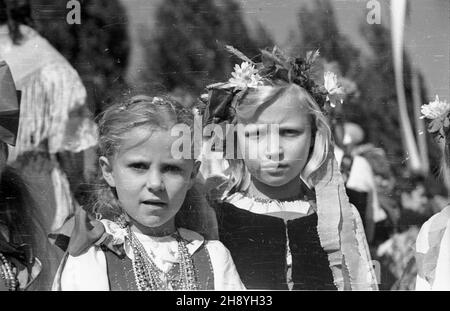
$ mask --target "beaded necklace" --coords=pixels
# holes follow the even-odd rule
[[[127,226],[128,235],[127,238],[129,240],[133,253],[134,257],[132,262],[134,274],[137,286],[140,291],[169,290],[198,290],[197,273],[191,257],[186,246],[186,244],[177,231],[174,236],[176,238],[178,245],[178,252],[180,260],[179,267],[179,280],[171,280],[167,274],[158,268],[150,257],[142,244],[131,230],[130,226]]]
[[[4,255],[0,252],[1,272],[0,270],[1,277],[5,280],[5,284],[9,291],[13,291],[17,290],[18,282],[15,274],[11,266],[11,265]]]

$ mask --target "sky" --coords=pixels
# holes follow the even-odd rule
[[[430,101],[437,94],[442,99],[450,101],[450,0],[408,0],[410,17],[405,26],[405,46],[414,66],[418,68],[424,76]],[[250,29],[258,22],[262,23],[273,37],[277,44],[282,47],[287,46],[289,33],[298,28],[297,20],[299,8],[303,5],[311,5],[314,0],[236,0],[241,4],[243,16]],[[367,46],[359,34],[359,26],[369,11],[366,6],[369,1],[363,0],[332,0],[339,28],[344,35],[348,36],[355,46],[361,48],[362,52],[367,52]],[[138,27],[150,27],[154,25],[153,16],[156,9],[161,0],[122,0],[130,17],[130,30],[133,38]],[[138,68],[143,54],[141,49],[136,43],[133,48],[129,73],[129,77],[133,78],[133,74]],[[389,0],[379,0],[381,7],[381,22],[389,28],[390,20]]]

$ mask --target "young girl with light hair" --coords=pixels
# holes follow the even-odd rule
[[[431,217],[428,221],[423,224],[416,241],[416,259],[418,270],[418,274],[416,282],[416,290],[450,290],[450,206],[446,206],[442,211]],[[429,119],[430,123],[429,133],[432,133],[443,146],[443,170],[444,178],[448,185],[450,164],[450,104],[445,101],[441,101],[436,96],[436,100],[426,105],[422,105],[422,113],[425,118]]]
[[[236,149],[235,155],[225,154],[229,163],[230,184],[223,200],[215,205],[218,223],[220,240],[230,251],[244,285],[249,289],[339,290],[378,289],[361,221],[356,209],[349,203],[333,152],[331,132],[322,109],[338,100],[336,89],[328,91],[315,83],[309,76],[309,70],[318,53],[309,53],[306,59],[287,57],[277,49],[262,52],[262,63],[255,63],[236,50],[231,48],[234,53],[245,61],[241,66],[237,66],[230,81],[209,86],[209,98],[204,113],[206,123],[232,123],[237,129],[234,134]],[[226,139],[225,144],[234,143]]]

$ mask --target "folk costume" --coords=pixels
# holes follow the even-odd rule
[[[34,207],[30,205],[29,195],[26,186],[19,175],[9,167],[4,165],[6,161],[7,150],[2,150],[0,175],[0,291],[6,290],[11,291],[29,289],[40,273],[43,266],[36,256],[35,232],[30,232],[33,228],[30,217],[31,213],[29,209]],[[4,61],[0,61],[0,137],[1,143],[15,145],[17,131],[19,124],[19,101],[12,76],[8,66]],[[7,147],[2,144],[2,148]]]
[[[249,289],[276,289],[377,290],[377,283],[361,220],[356,208],[349,203],[344,184],[331,147],[325,162],[311,177],[314,191],[309,191],[310,195],[304,198],[294,198],[283,201],[252,198],[244,191],[228,194],[215,207],[218,223],[220,240],[230,251],[244,285]],[[327,88],[318,86],[309,76],[309,70],[319,52],[308,52],[306,59],[286,57],[277,47],[272,51],[262,50],[262,63],[255,63],[233,47],[226,47],[236,56],[245,62],[240,66],[236,66],[232,77],[228,82],[212,84],[208,88],[208,99],[204,106],[204,124],[236,122],[235,115],[239,113],[240,99],[253,88],[266,84],[270,85],[277,80],[298,84],[308,92],[325,111],[325,105],[333,106],[336,101],[340,101],[341,90],[337,87],[333,89],[326,83]],[[243,178],[244,184],[249,182],[249,176]]]
[[[423,224],[416,241],[416,258],[418,273],[416,284],[416,290],[450,290],[450,206],[448,206],[439,213],[431,217],[428,221]],[[450,121],[450,103],[440,100],[436,95],[436,99],[428,104],[422,106],[421,110],[423,117],[429,119],[429,126],[428,130],[438,141],[442,143],[444,151],[444,171],[448,178],[450,166]]]
[[[64,57],[33,29],[24,25],[19,26],[23,37],[19,44],[15,44],[10,37],[7,25],[1,25],[0,30],[0,59],[4,59],[10,66],[13,78],[18,89],[22,92],[20,117],[21,121],[15,147],[11,148],[9,162],[22,171],[31,185],[36,191],[36,195],[41,203],[41,211],[44,215],[45,222],[44,227],[47,232],[54,231],[61,227],[68,216],[74,212],[75,203],[72,197],[67,176],[62,170],[58,158],[58,153],[66,151],[77,153],[97,145],[97,131],[96,124],[91,120],[90,113],[86,105],[86,91],[77,73]]]
[[[450,206],[448,206],[439,213],[430,218],[422,227],[417,238],[416,245],[416,259],[418,270],[418,274],[416,282],[416,290],[450,290]]]
[[[80,290],[111,291],[164,290],[244,290],[229,252],[219,241],[213,241],[205,240],[199,233],[179,227],[173,234],[161,237],[152,237],[132,231],[121,218],[113,222],[105,219],[91,221],[95,229],[91,230],[77,226],[75,238],[71,239],[68,251],[62,262],[54,281],[53,290]],[[88,249],[78,255],[78,250]]]

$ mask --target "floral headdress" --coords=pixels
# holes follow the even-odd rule
[[[422,105],[421,109],[422,117],[420,118],[426,118],[430,120],[429,125],[428,131],[432,134],[439,139],[444,138],[449,134],[450,130],[450,104],[445,101],[440,101],[439,96],[438,98],[437,94],[435,100],[426,105]]]
[[[271,51],[265,50],[261,50],[261,63],[256,63],[250,59],[241,52],[230,46],[226,46],[227,50],[239,58],[243,61],[241,65],[236,64],[231,78],[227,82],[211,84],[207,87],[209,94],[201,98],[203,102],[208,101],[203,115],[207,123],[219,123],[225,121],[231,121],[234,117],[234,111],[240,100],[246,93],[250,89],[258,88],[259,86],[272,85],[277,81],[283,81],[296,84],[305,89],[315,100],[323,112],[327,112],[331,106],[333,109],[338,103],[342,103],[345,94],[342,87],[338,85],[336,74],[329,72],[325,72],[324,77],[324,85],[317,84],[311,77],[311,70],[315,62],[319,56],[319,51],[310,51],[306,54],[306,58],[296,57],[289,57],[283,52],[279,48],[275,47]]]

